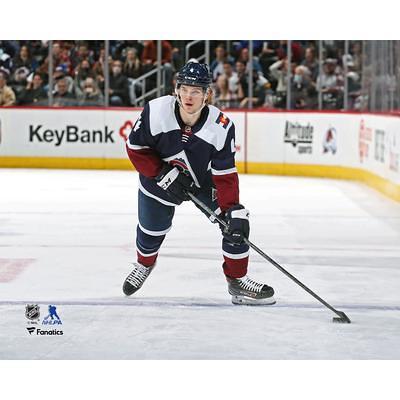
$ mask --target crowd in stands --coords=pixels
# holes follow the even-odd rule
[[[48,105],[49,82],[53,81],[52,94],[53,106],[103,106],[105,102],[105,64],[109,64],[108,91],[109,105],[125,107],[143,105],[137,100],[146,92],[157,87],[157,74],[152,74],[145,80],[137,80],[157,67],[157,42],[153,40],[143,41],[110,41],[109,58],[105,60],[106,53],[103,41],[52,41],[53,72],[49,77],[49,41],[32,40],[31,41],[0,41],[0,106]],[[249,98],[249,41],[230,41],[228,47],[226,42],[211,41],[210,65],[213,81],[213,103],[220,108],[247,108],[251,102],[253,108],[286,108],[288,84],[291,92],[290,109],[317,109],[319,105],[319,93],[321,93],[323,109],[342,109],[344,102],[344,85],[347,78],[349,108],[358,109],[361,90],[361,42],[351,42],[350,54],[344,55],[343,42],[333,41],[324,43],[323,69],[319,72],[318,41],[291,41],[291,64],[289,66],[287,41],[257,41],[253,42],[252,82],[253,88],[252,99]],[[161,45],[164,84],[162,94],[173,94],[175,74],[184,63],[186,41],[172,41],[162,40]],[[200,57],[204,52],[204,44],[202,49],[194,49],[190,57]],[[146,97],[146,101],[156,97],[156,90],[153,95]],[[289,81],[288,74],[289,67],[291,72]]]
[[[252,101],[253,107],[276,108],[286,109],[288,84],[290,87],[290,109],[317,109],[319,105],[319,92],[321,92],[322,104],[322,109],[342,109],[344,105],[344,87],[346,78],[348,85],[348,104],[350,109],[356,109],[360,107],[359,102],[361,94],[361,42],[355,42],[351,44],[350,54],[344,56],[343,43],[341,47],[334,41],[325,45],[321,72],[319,71],[318,48],[318,41],[291,41],[291,62],[289,66],[288,56],[287,41],[254,41],[252,69],[253,90]],[[229,54],[221,43],[215,50],[215,57],[210,66],[213,74],[215,89],[215,104],[220,107],[247,108],[249,103],[248,91],[249,81],[249,51],[247,42],[235,42]],[[288,68],[290,68],[290,80],[288,80]]]

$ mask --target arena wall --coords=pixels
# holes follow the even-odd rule
[[[227,110],[226,115],[235,121],[236,129],[237,165],[240,173],[291,175],[351,179],[361,181],[400,202],[400,116],[388,114],[371,114],[328,112],[291,112]],[[0,167],[103,169],[132,169],[125,150],[125,140],[140,113],[141,109],[41,108],[15,108],[0,108]]]

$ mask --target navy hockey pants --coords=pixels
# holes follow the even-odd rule
[[[158,254],[160,248],[166,235],[172,227],[172,222],[176,207],[163,204],[156,200],[146,195],[139,190],[138,197],[138,216],[139,222],[137,228],[136,245],[138,262],[146,266],[152,266],[156,261]],[[222,238],[223,268],[225,275],[236,278],[246,275],[248,263],[249,248],[247,244],[235,245],[232,244],[224,238]],[[218,205],[216,199],[212,199],[212,190],[204,191],[200,193],[196,196],[210,208],[218,213]]]

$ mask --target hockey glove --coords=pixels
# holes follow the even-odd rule
[[[244,238],[248,239],[250,230],[249,221],[249,211],[245,209],[243,205],[237,204],[226,211],[224,220],[228,226],[226,228],[222,226],[221,228],[224,238],[234,244],[241,244]]]
[[[190,198],[187,194],[187,192],[194,193],[196,188],[193,180],[189,177],[183,173],[178,170],[179,169],[168,164],[165,164],[160,173],[156,178],[157,184],[159,186],[168,193],[172,200],[177,203],[180,204],[184,201],[190,200]]]

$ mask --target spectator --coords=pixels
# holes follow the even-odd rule
[[[104,105],[104,98],[100,90],[96,81],[93,77],[87,77],[84,82],[82,89],[82,92],[80,96],[80,105],[89,106],[100,106]]]
[[[240,51],[244,48],[248,48],[249,44],[249,40],[242,40],[238,42],[234,42],[234,50],[236,54],[240,54]],[[263,40],[253,40],[253,54],[258,56],[262,49],[264,42]]]
[[[7,86],[7,78],[8,76],[6,71],[0,70],[0,106],[13,106],[16,102],[16,97],[11,87]]]
[[[88,77],[95,78],[95,75],[91,67],[88,59],[83,59],[78,66],[75,73],[75,80],[74,85],[77,97],[80,97],[83,93],[84,83]]]
[[[75,84],[74,80],[67,72],[67,65],[63,64],[60,64],[60,65],[56,67],[54,72],[53,74],[53,78],[55,83],[55,87],[56,91],[57,89],[58,80],[63,79],[67,82],[67,86],[68,92],[74,95],[75,95]]]
[[[1,46],[0,49],[0,70],[1,70],[5,71],[8,76],[11,72],[13,64],[12,59],[8,53],[7,53],[5,48],[4,50]]]
[[[27,79],[30,74],[30,72],[28,68],[24,66],[20,66],[22,67],[18,67],[12,75],[12,77],[10,81],[10,85],[14,92],[16,96],[17,105],[18,104],[19,104],[21,96],[22,96],[24,91],[27,84]]]
[[[128,80],[126,76],[122,74],[122,62],[118,60],[113,61],[110,77],[110,86],[109,90],[110,98],[110,106],[129,106],[129,84]]]
[[[282,60],[279,60],[270,66],[270,71],[271,75],[277,82],[275,91],[276,91],[275,103],[275,107],[280,108],[286,108],[286,99],[287,85],[288,65],[288,61],[286,58]]]
[[[28,46],[33,61],[37,63],[37,67],[41,65],[46,58],[48,52],[47,47],[47,43],[46,41],[36,40],[31,40],[23,42]],[[36,73],[36,70],[36,66],[35,71]]]
[[[20,99],[20,105],[26,105],[31,104],[40,103],[48,97],[47,92],[44,87],[43,79],[39,73],[35,73],[32,80],[28,81],[26,88],[22,95]]]
[[[357,41],[353,43],[352,43],[350,52],[352,56],[352,60],[354,65],[353,67],[354,71],[360,75],[361,74],[362,66],[362,47],[361,42]]]
[[[312,82],[310,70],[304,65],[300,65],[295,68],[295,72],[292,81],[291,87],[292,101],[291,108],[298,109],[312,109],[316,108],[317,102],[317,93],[315,88],[315,84]]]
[[[317,78],[319,70],[319,65],[316,58],[316,52],[314,47],[307,47],[305,51],[305,57],[301,64],[302,65],[306,67],[307,67],[310,72],[312,81],[315,82]]]
[[[235,90],[234,84],[230,83],[238,80],[238,76],[237,72],[234,71],[232,65],[227,60],[223,65],[223,73],[222,75],[226,77],[228,81],[229,90],[233,95],[235,91],[234,88]]]
[[[249,59],[249,50],[246,48],[242,48],[239,56],[238,61],[242,61],[246,66],[246,69],[247,73],[249,71],[249,67],[248,63]],[[253,59],[253,70],[257,71],[258,74],[262,74],[262,71],[261,66],[258,60],[258,57],[254,56]]]
[[[270,75],[270,71],[269,68],[272,64],[278,60],[277,51],[277,45],[278,47],[277,41],[265,41],[262,48],[261,52],[259,56],[259,61],[261,68],[262,74],[270,81],[272,80]]]
[[[184,63],[184,58],[180,51],[181,50],[177,47],[173,47],[172,52],[172,59],[171,61],[173,72],[175,72],[179,70],[183,67]]]
[[[53,95],[53,105],[57,107],[68,106],[72,106],[76,105],[76,98],[74,94],[68,91],[68,82],[66,78],[67,77],[63,77],[58,80],[56,87],[56,91]]]
[[[351,55],[346,55],[348,56],[344,56],[343,62],[347,64],[347,73],[346,77],[348,86],[348,105],[349,109],[356,109],[356,104],[360,101],[361,91],[361,79],[360,74],[356,71],[356,67],[354,63]]]
[[[68,49],[64,49],[58,42],[54,42],[52,47],[53,61],[54,70],[56,70],[58,66],[62,66],[65,75],[71,73],[71,62]],[[49,67],[49,57],[47,56],[43,63],[39,68],[39,71],[47,80]]]
[[[31,57],[30,51],[28,46],[24,45],[20,48],[18,55],[14,58],[13,63],[13,69],[14,71],[20,67],[24,67],[28,69],[29,73],[34,72],[36,69],[38,65],[37,61]]]
[[[161,64],[163,65],[165,80],[165,88],[164,90],[165,94],[170,93],[172,90],[173,69],[172,66],[172,47],[170,42],[164,39],[161,43],[162,50],[161,59]],[[143,73],[146,73],[153,69],[157,64],[157,46],[154,40],[144,41],[144,48],[142,53],[142,57]],[[146,82],[146,86],[149,90],[156,87],[157,83],[156,80],[156,76],[155,74],[148,79],[149,83]]]
[[[153,67],[157,62],[157,46],[154,40],[148,40],[144,42],[144,48],[142,54],[142,61],[143,65],[149,66]],[[162,50],[161,61],[163,65],[167,63],[170,64],[172,60],[172,47],[169,41],[165,40],[161,41]]]
[[[128,48],[126,51],[126,59],[123,66],[123,73],[126,77],[134,79],[136,79],[142,75],[142,66],[139,58],[137,54],[137,50],[134,48]]]
[[[216,84],[216,93],[215,106],[222,109],[238,106],[232,93],[229,91],[229,82],[227,77],[224,73],[218,76]]]
[[[235,64],[236,68],[236,72],[229,79],[229,89],[236,99],[241,100],[243,99],[243,92],[241,95],[239,92],[240,85],[239,84],[240,81],[245,74],[246,72],[246,68],[245,64],[241,61],[237,61]]]
[[[291,58],[294,63],[299,64],[301,61],[303,57],[303,49],[300,43],[296,41],[291,41]],[[287,53],[287,49],[288,41],[286,40],[279,40],[279,45],[277,49],[277,55],[279,59],[283,59],[287,58],[288,54]]]
[[[77,47],[77,51],[76,48],[72,49],[71,63],[73,68],[77,68],[81,63],[84,60],[88,60],[91,65],[94,63],[92,52],[89,49],[88,45],[85,43],[80,43]]]
[[[55,66],[60,65],[58,64],[62,63],[62,49],[59,43],[58,42],[54,42],[52,46],[52,52],[55,64]]]
[[[253,70],[253,89],[252,106],[255,108],[260,107],[264,104],[266,95],[266,91],[269,87],[269,84],[265,77],[259,75],[256,70]],[[242,98],[239,106],[242,108],[248,107],[250,99],[248,96],[249,81],[249,77],[247,73],[240,78],[239,84],[239,97]]]
[[[345,56],[343,48],[340,47],[336,49],[336,52],[334,57],[337,61],[335,70],[335,74],[344,77],[344,71],[345,57],[347,57],[347,55]]]
[[[96,78],[99,85],[102,85],[104,81],[104,73],[105,67],[104,63],[105,57],[105,49],[101,47],[98,60],[93,64],[92,70]],[[109,70],[111,70],[112,66],[112,61],[113,61],[111,56],[110,55],[108,60],[109,66]]]
[[[316,84],[317,86],[317,90],[322,92],[322,102],[323,108],[328,109],[338,109],[342,107],[343,97],[343,77],[338,76],[335,72],[337,64],[337,59],[327,58],[323,65],[323,69],[322,73],[318,76]]]
[[[115,59],[123,59],[126,55],[127,48],[128,49],[135,49],[138,56],[140,60],[140,58],[144,47],[142,41],[134,40],[125,40],[121,41],[116,41],[114,45],[111,49],[111,54],[114,60]]]
[[[129,92],[130,104],[136,105],[136,100],[142,93],[142,87],[141,83],[136,81],[142,74],[142,65],[138,56],[136,48],[128,48],[126,51],[126,59],[124,63],[123,70],[123,74],[128,77],[129,85]]]
[[[333,40],[325,40],[323,44],[324,50],[323,48],[325,58],[332,58],[337,59],[339,58],[339,54],[337,53],[339,52],[341,47],[337,41]]]
[[[219,75],[223,74],[224,70],[224,63],[227,62],[233,62],[232,58],[227,56],[228,55],[225,49],[222,45],[218,45],[215,50],[216,58],[211,62],[210,66],[210,70],[212,74],[213,80],[215,83]]]
[[[7,54],[11,59],[15,56],[17,49],[18,44],[14,41],[4,40],[0,40],[0,48],[2,51],[2,53]],[[11,71],[11,66],[10,69]]]

